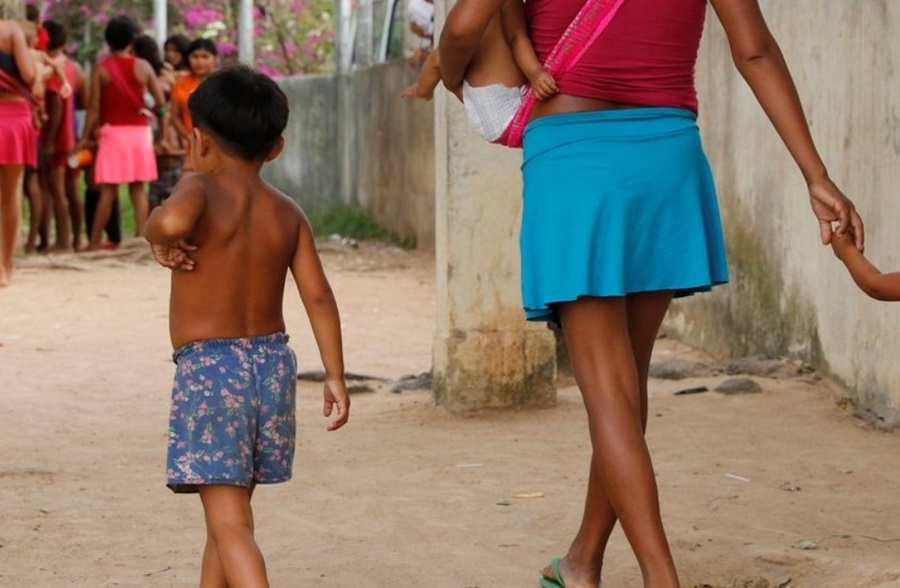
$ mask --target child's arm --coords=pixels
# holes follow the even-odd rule
[[[401,96],[407,98],[420,98],[426,100],[432,100],[434,91],[440,80],[440,73],[439,52],[433,49],[421,69],[417,82],[407,87],[401,92]]]
[[[524,6],[521,0],[508,0],[501,6],[501,21],[505,38],[511,49],[516,63],[528,79],[537,98],[541,100],[548,98],[559,91],[554,78],[546,72],[538,59],[527,33],[524,10]]]
[[[205,192],[202,180],[193,174],[182,178],[176,185],[171,195],[164,203],[153,210],[146,221],[143,235],[150,243],[156,261],[165,267],[175,270],[193,270],[194,262],[188,253],[196,250],[196,246],[188,242],[197,222],[205,210],[206,203]]]
[[[335,430],[345,425],[349,417],[350,400],[344,379],[344,367],[341,328],[338,308],[331,288],[327,280],[318,255],[312,230],[305,217],[301,215],[301,222],[297,245],[290,269],[307,313],[326,373],[323,413],[326,417],[331,416],[336,406],[337,410],[336,418],[328,425],[328,430]]]
[[[856,247],[853,235],[846,233],[842,235],[835,233],[832,237],[832,245],[834,253],[845,265],[854,281],[864,293],[877,300],[886,301],[900,301],[900,272],[883,274],[872,264],[866,258]]]
[[[190,135],[182,120],[182,115],[179,103],[175,98],[176,91],[173,87],[172,95],[169,102],[168,111],[171,115],[171,124],[185,143],[189,143],[190,139]],[[179,88],[177,82],[175,88]]]

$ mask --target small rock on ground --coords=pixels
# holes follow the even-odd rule
[[[714,390],[721,393],[730,395],[733,394],[743,394],[758,393],[762,391],[762,387],[753,379],[745,377],[728,378],[720,383]]]

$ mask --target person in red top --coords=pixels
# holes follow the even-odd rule
[[[127,16],[117,16],[110,20],[105,31],[105,38],[110,50],[110,56],[97,63],[91,78],[90,99],[83,136],[76,150],[83,148],[95,132],[98,146],[94,167],[94,181],[100,188],[100,196],[90,230],[89,250],[99,249],[102,231],[109,219],[119,184],[127,183],[134,209],[136,232],[140,236],[149,211],[146,183],[157,178],[156,161],[149,118],[153,115],[144,104],[145,90],[153,97],[157,114],[164,114],[164,100],[151,65],[144,60],[136,58],[129,51],[138,31],[136,23]]]
[[[704,291],[727,281],[727,265],[714,185],[696,124],[695,64],[708,0],[527,0],[525,7],[531,39],[542,63],[558,47],[582,40],[569,26],[585,5],[601,10],[618,7],[597,39],[587,46],[578,62],[555,77],[560,92],[535,105],[523,136],[523,205],[520,237],[523,305],[527,319],[559,322],[568,347],[572,368],[586,406],[592,450],[582,523],[564,557],[553,559],[538,579],[543,588],[598,588],[605,549],[614,525],[619,522],[639,563],[646,588],[679,588],[679,580],[662,521],[655,476],[644,435],[648,412],[648,370],[657,332],[673,297]],[[734,62],[802,172],[824,245],[844,235],[861,251],[865,231],[853,204],[835,185],[815,147],[791,75],[756,0],[709,0],[728,37]],[[458,87],[490,21],[504,0],[458,0],[448,15],[439,43],[442,80],[447,88]]]
[[[67,190],[67,160],[76,143],[74,114],[77,98],[82,105],[87,103],[87,84],[84,72],[80,65],[68,58],[63,51],[67,38],[67,32],[63,25],[49,19],[43,26],[49,35],[48,50],[49,58],[62,62],[69,85],[75,90],[64,99],[59,92],[62,83],[56,77],[48,81],[45,102],[47,120],[40,131],[45,161],[44,182],[49,192],[56,229],[56,239],[51,251],[68,251],[80,249],[80,237],[83,215],[82,205],[75,192]]]

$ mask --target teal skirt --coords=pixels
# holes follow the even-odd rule
[[[521,242],[521,271],[523,303],[528,320],[557,320],[553,305],[585,297],[616,297],[640,292],[673,290],[676,296],[689,295],[728,282],[727,264],[715,188],[693,111],[677,108],[657,107],[547,115],[532,122],[525,129],[522,168],[524,185]]]

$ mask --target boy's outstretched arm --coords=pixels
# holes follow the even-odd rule
[[[883,274],[872,264],[865,257],[857,248],[852,235],[848,233],[842,235],[836,234],[832,236],[832,247],[835,254],[846,266],[852,278],[862,291],[874,299],[884,301],[900,301],[900,272]]]
[[[144,229],[144,236],[150,243],[156,261],[162,265],[171,269],[192,270],[195,264],[189,253],[197,248],[188,241],[198,220],[205,210],[206,200],[203,183],[197,176],[187,175],[178,182],[170,197],[161,205],[153,210],[149,216]]]
[[[336,407],[338,413],[328,426],[328,430],[335,430],[346,424],[349,418],[350,400],[344,378],[344,367],[340,318],[336,302],[331,287],[327,280],[318,255],[312,230],[305,216],[301,216],[301,223],[296,250],[290,268],[308,317],[320,354],[326,374],[323,413],[325,417],[330,417]]]
[[[535,52],[532,42],[528,36],[522,0],[506,0],[501,9],[501,22],[506,40],[511,49],[517,65],[527,78],[536,97],[541,100],[548,98],[558,92],[556,82],[552,75],[545,71]]]

